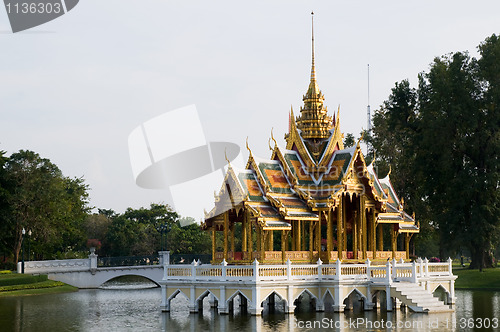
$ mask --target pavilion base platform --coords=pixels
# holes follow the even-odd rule
[[[320,251],[322,252],[314,251],[256,251],[252,252],[228,252],[226,260],[223,252],[215,252],[214,259],[210,262],[213,264],[221,264],[224,259],[228,264],[235,265],[248,265],[252,264],[254,260],[258,260],[262,264],[285,264],[289,259],[292,264],[315,263],[319,259],[324,263],[334,263],[338,258],[341,262],[348,263],[364,263],[367,259],[371,260],[372,265],[385,265],[386,261],[394,259],[399,260],[403,259],[406,262],[410,262],[407,251],[375,251],[375,255],[373,251],[358,251],[357,253],[352,251],[344,251],[339,255],[339,251]]]
[[[342,312],[361,305],[363,310],[371,310],[375,308],[392,311],[404,306],[415,312],[441,312],[454,310],[455,297],[454,284],[456,277],[452,273],[451,259],[444,263],[430,263],[427,259],[406,263],[402,260],[385,261],[385,265],[373,265],[369,258],[363,264],[354,264],[344,263],[337,259],[334,263],[326,264],[319,260],[314,264],[294,264],[288,259],[285,264],[260,264],[256,259],[251,265],[228,265],[225,260],[220,264],[198,265],[196,261],[189,265],[164,265],[164,278],[160,283],[162,291],[161,311],[171,311],[171,300],[177,296],[184,296],[189,302],[189,311],[195,313],[203,310],[203,301],[207,296],[211,308],[215,308],[219,314],[228,314],[234,310],[235,303],[252,315],[261,315],[265,306],[274,307],[278,305],[287,313],[293,313],[297,305],[307,302],[317,311],[331,310]]]

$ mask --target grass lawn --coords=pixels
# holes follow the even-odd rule
[[[77,291],[78,288],[56,281],[48,280],[46,275],[42,275],[36,276],[13,273],[2,273],[0,276],[0,297],[9,296],[31,295],[44,294],[49,294],[67,292]]]
[[[467,267],[463,268],[454,265],[453,269],[453,273],[458,276],[455,282],[455,289],[466,289],[489,290],[496,290],[500,291],[500,268],[495,268],[483,269],[483,273],[476,269],[474,270],[469,270]]]

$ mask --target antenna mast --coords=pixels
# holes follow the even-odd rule
[[[367,131],[370,132],[372,128],[371,119],[370,100],[370,83],[369,85],[370,77],[370,68],[368,63],[368,96],[367,115]]]

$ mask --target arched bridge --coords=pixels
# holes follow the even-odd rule
[[[97,288],[108,281],[118,277],[131,275],[144,277],[159,285],[163,277],[164,270],[163,263],[169,264],[169,259],[168,252],[160,252],[160,256],[159,262],[148,261],[140,262],[150,264],[149,265],[113,266],[98,267],[98,262],[97,255],[91,253],[88,259],[51,260],[39,261],[33,261],[25,262],[25,273],[34,274],[47,274],[49,279],[63,282],[82,289],[89,288]],[[21,272],[21,262],[18,262],[18,272]],[[135,264],[139,263],[136,259]]]

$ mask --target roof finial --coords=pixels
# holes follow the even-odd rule
[[[311,81],[315,81],[316,80],[315,65],[315,57],[314,50],[315,52],[314,41],[314,12],[311,12],[312,24],[312,58],[311,77]]]
[[[273,141],[276,147],[277,143],[273,135],[273,128],[272,126],[271,133],[271,138]]]
[[[229,167],[230,165],[230,161],[227,156],[227,147],[226,147],[224,152],[225,154],[225,158],[228,163]]]
[[[248,141],[248,137],[247,135],[246,142],[246,147],[249,152],[250,155],[252,155],[252,152],[250,148],[249,149]]]

